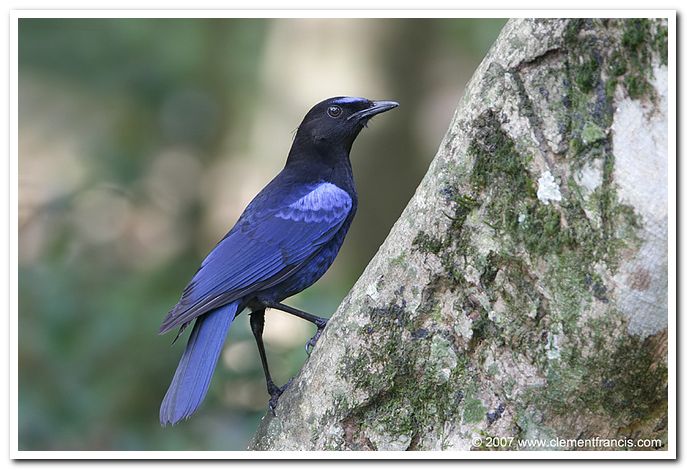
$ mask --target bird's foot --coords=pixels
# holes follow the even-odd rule
[[[273,416],[277,416],[275,411],[280,397],[292,382],[293,378],[291,378],[286,384],[281,387],[275,386],[277,385],[272,384],[272,386],[268,387],[268,392],[270,395],[269,406],[269,410]]]
[[[323,331],[327,324],[326,320],[321,323],[317,325],[317,330],[314,336],[307,341],[305,345],[305,351],[309,356],[312,352]]]

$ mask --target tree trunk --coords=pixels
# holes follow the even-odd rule
[[[382,246],[331,320],[312,355],[279,402],[277,417],[265,416],[250,448],[264,450],[413,450],[626,448],[622,441],[608,447],[600,441],[572,445],[555,439],[632,438],[662,439],[650,448],[667,449],[667,361],[668,105],[667,22],[663,20],[518,19],[509,22],[474,75],[428,173]],[[545,439],[538,443],[518,441],[532,438]]]

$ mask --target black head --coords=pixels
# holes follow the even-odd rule
[[[351,97],[334,97],[323,101],[314,106],[307,114],[299,127],[296,135],[295,142],[301,145],[309,144],[324,148],[344,150],[348,152],[359,133],[371,117],[397,107],[398,103],[391,101],[374,101],[363,98]]]

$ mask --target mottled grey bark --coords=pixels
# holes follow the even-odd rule
[[[660,20],[510,20],[474,76],[426,177],[380,249],[331,320],[316,349],[280,401],[276,417],[265,416],[250,448],[270,450],[404,450],[483,449],[493,443],[487,437],[513,437],[509,449],[527,448],[518,438],[659,438],[667,448],[667,217],[668,113],[667,22]],[[570,448],[549,442],[529,448]]]

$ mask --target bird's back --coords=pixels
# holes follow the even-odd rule
[[[163,321],[161,332],[180,326],[205,313],[233,301],[240,300],[244,305],[256,297],[280,301],[308,287],[323,275],[333,262],[351,223],[357,207],[357,197],[349,165],[337,168],[309,168],[306,173],[301,169],[287,166],[255,197],[233,227],[208,255],[195,275],[184,291],[180,300]]]

